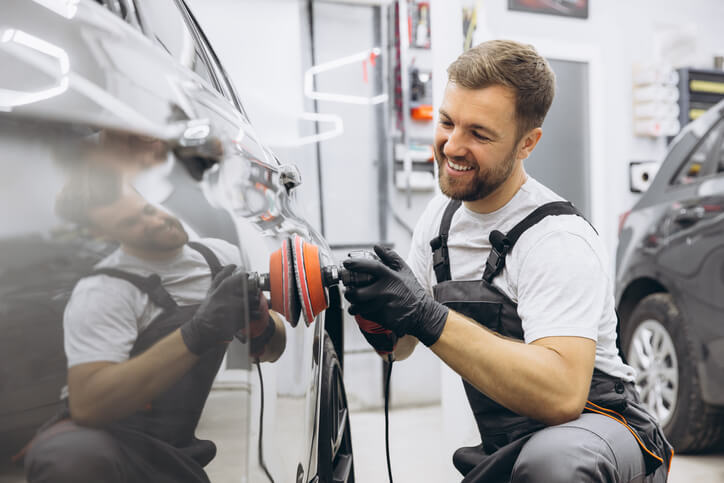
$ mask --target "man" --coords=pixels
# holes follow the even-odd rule
[[[282,320],[269,312],[262,295],[250,322],[245,324],[246,274],[236,268],[240,261],[238,248],[219,239],[204,239],[191,243],[181,221],[148,202],[109,167],[95,166],[79,170],[58,197],[56,208],[61,216],[87,228],[96,236],[118,241],[120,247],[97,265],[93,274],[77,282],[64,314],[65,349],[68,361],[68,409],[34,439],[24,461],[29,482],[209,482],[203,468],[216,454],[213,443],[196,439],[194,432],[228,342],[236,335],[250,340],[250,354],[257,360],[276,360],[284,348],[285,335]]]
[[[462,377],[481,436],[482,445],[458,450],[452,459],[467,481],[565,482],[602,481],[665,481],[673,452],[655,420],[642,408],[633,384],[634,371],[619,358],[616,343],[616,316],[605,248],[593,228],[570,204],[526,174],[523,163],[541,139],[541,125],[554,97],[554,73],[532,47],[510,41],[488,41],[466,52],[451,64],[434,140],[441,195],[431,200],[416,228],[407,265],[394,251],[374,247],[380,260],[348,259],[344,264],[350,270],[372,274],[376,280],[370,286],[349,288],[350,311],[403,337],[393,353],[398,359],[408,356],[418,338]],[[361,329],[371,331],[369,321]]]

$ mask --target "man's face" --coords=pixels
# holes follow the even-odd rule
[[[440,110],[434,138],[435,157],[439,168],[439,183],[442,192],[450,198],[465,201],[474,201],[484,198],[494,192],[508,179],[517,161],[517,126],[515,118],[515,99],[513,91],[507,87],[496,85],[480,89],[468,89],[448,82]]]
[[[188,235],[178,219],[150,204],[134,190],[129,187],[125,187],[120,198],[111,204],[95,208],[89,214],[94,229],[104,236],[114,239],[122,244],[142,251],[159,253],[173,251],[184,245],[188,240]]]

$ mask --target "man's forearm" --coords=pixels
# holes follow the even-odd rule
[[[162,393],[177,381],[198,361],[199,357],[190,352],[184,342],[178,329],[139,355],[121,363],[91,363],[71,368],[69,372],[70,408],[73,419],[82,424],[96,426],[110,423],[133,413]]]
[[[573,361],[564,359],[555,347],[547,346],[544,339],[528,344],[501,337],[471,320],[451,310],[441,336],[430,348],[454,370],[479,390],[499,403],[517,413],[551,424],[558,424],[575,418],[581,411],[587,395],[593,366],[593,357],[590,357],[590,371],[585,366],[589,363],[587,354],[582,359],[585,370],[574,366]],[[595,356],[595,341],[572,337],[570,343],[580,344],[587,352],[592,347]]]

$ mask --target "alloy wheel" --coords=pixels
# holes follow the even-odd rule
[[[666,328],[658,320],[648,319],[643,321],[634,331],[629,348],[628,361],[637,371],[636,384],[640,392],[642,400],[647,407],[658,419],[661,425],[665,426],[670,420],[676,408],[679,385],[679,371],[675,347],[672,339]]]

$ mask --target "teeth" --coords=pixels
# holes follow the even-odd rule
[[[453,169],[457,171],[466,171],[474,169],[471,167],[467,167],[453,163],[452,161],[448,159],[448,165]]]

